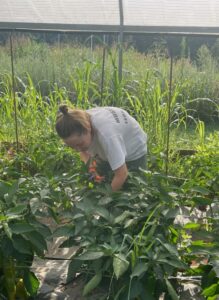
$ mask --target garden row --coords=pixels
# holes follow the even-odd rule
[[[0,298],[9,300],[34,298],[40,284],[31,269],[34,256],[44,257],[47,247],[47,241],[60,236],[67,237],[62,247],[76,246],[77,250],[69,266],[68,278],[70,282],[79,272],[85,281],[84,296],[89,295],[97,287],[103,288],[106,299],[138,299],[157,300],[163,294],[166,299],[178,299],[180,294],[179,276],[199,276],[202,295],[209,300],[217,299],[219,293],[218,226],[218,181],[219,142],[217,129],[218,105],[218,73],[205,47],[201,50],[199,64],[195,65],[186,59],[174,61],[174,77],[169,119],[168,110],[169,88],[169,61],[165,55],[141,55],[132,50],[127,50],[124,62],[123,82],[118,81],[116,49],[108,49],[104,88],[101,96],[101,49],[96,49],[90,61],[88,49],[64,46],[60,49],[28,41],[17,48],[15,55],[15,98],[13,93],[12,80],[9,70],[9,56],[4,49],[0,49],[5,56],[0,83],[0,216]],[[137,119],[149,136],[148,171],[142,170],[141,174],[130,174],[126,189],[113,194],[106,183],[97,184],[91,181],[77,155],[60,143],[54,132],[54,126],[58,107],[61,102],[84,109],[98,105],[113,105],[125,108]],[[58,227],[54,232],[41,221],[45,218],[53,218]],[[170,146],[167,176],[165,170],[167,159],[167,129],[170,120]],[[186,224],[175,220],[185,210],[189,216]],[[209,121],[213,127],[210,134],[207,129]],[[17,142],[15,125],[17,125]]]
[[[69,265],[68,280],[72,281],[79,272],[85,281],[84,296],[88,295],[97,287],[101,287],[105,292],[105,298],[114,299],[156,299],[165,294],[165,299],[179,299],[180,291],[180,283],[177,276],[199,276],[201,284],[202,294],[208,300],[217,299],[219,293],[218,268],[218,214],[217,210],[218,200],[218,145],[216,137],[212,135],[207,146],[201,149],[192,157],[177,159],[173,164],[178,166],[178,176],[167,176],[161,173],[143,170],[140,175],[131,174],[125,191],[113,193],[107,183],[97,184],[90,181],[78,158],[62,146],[55,152],[54,145],[58,148],[56,137],[51,135],[45,146],[42,142],[43,154],[36,146],[35,155],[42,155],[36,159],[25,154],[25,147],[16,155],[5,143],[1,155],[0,208],[0,295],[2,299],[25,299],[36,296],[39,285],[37,278],[31,271],[31,265],[35,255],[43,257],[47,248],[47,241],[62,236],[67,237],[61,247],[70,247],[74,246],[78,249]],[[176,218],[184,208],[192,217],[185,223],[176,222]],[[53,219],[59,227],[53,232],[41,221],[44,217]],[[154,157],[149,156],[149,169],[153,169]],[[197,217],[200,210],[206,210],[204,219]],[[162,157],[156,157],[157,163],[162,165]]]

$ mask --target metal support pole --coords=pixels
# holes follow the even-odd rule
[[[102,105],[103,95],[104,81],[105,69],[105,65],[106,49],[106,37],[104,34],[103,41],[103,52],[102,65],[102,69],[101,84],[101,103]]]
[[[119,79],[120,83],[122,80],[122,75],[123,59],[123,28],[124,22],[123,5],[123,1],[121,0],[119,0],[119,4],[120,18],[120,25],[119,42],[119,58],[118,65]]]
[[[90,37],[90,43],[91,55],[91,59],[94,60],[93,46],[93,33]]]
[[[166,175],[168,175],[168,171],[169,157],[169,147],[170,133],[170,129],[171,115],[170,117],[171,109],[172,91],[172,84],[173,66],[173,54],[171,49],[169,49],[170,55],[170,66],[169,83],[169,88],[168,105],[168,113],[167,130],[167,134],[166,151]]]
[[[93,35],[91,35],[90,38],[90,42],[91,54],[93,51]]]
[[[18,127],[17,112],[16,96],[15,93],[15,83],[14,66],[14,61],[13,50],[13,46],[12,31],[10,34],[10,45],[11,63],[12,81],[12,93],[13,97],[14,111],[15,131],[16,143],[16,147],[17,153],[19,150],[18,131]]]

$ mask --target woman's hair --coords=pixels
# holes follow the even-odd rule
[[[66,105],[60,105],[59,108],[58,115],[56,121],[56,125],[55,127],[58,134],[62,139],[65,139],[69,137],[73,134],[77,134],[80,135],[87,132],[90,127],[91,127],[90,118],[89,114],[85,111],[78,109],[71,109]]]

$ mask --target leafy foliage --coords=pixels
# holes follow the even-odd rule
[[[72,204],[72,208],[68,210],[66,221],[74,226],[65,225],[58,228],[53,234],[55,235],[59,232],[66,233],[68,237],[61,247],[76,246],[78,250],[69,267],[69,278],[73,275],[86,269],[86,273],[91,274],[85,287],[84,294],[88,293],[100,283],[108,281],[110,298],[119,297],[118,299],[133,299],[138,296],[144,299],[145,292],[150,299],[156,299],[163,292],[174,294],[174,288],[167,278],[171,275],[175,275],[178,269],[187,269],[187,265],[181,259],[176,246],[172,241],[169,227],[173,222],[176,209],[179,205],[176,200],[168,192],[173,189],[178,190],[176,186],[166,186],[168,179],[164,176],[142,171],[142,176],[131,174],[127,185],[124,191],[112,193],[110,187],[102,185],[92,186],[88,184],[86,188],[75,191]],[[77,262],[83,260],[83,265]],[[68,181],[68,185],[74,185]],[[72,228],[69,236],[69,228]]]
[[[207,47],[202,47],[198,53],[197,65],[184,57],[179,60],[174,60],[174,75],[169,121],[168,110],[169,88],[169,62],[166,52],[159,51],[145,55],[141,55],[133,50],[125,51],[123,81],[120,82],[118,77],[116,48],[108,49],[105,77],[105,85],[100,92],[102,48],[96,49],[91,60],[87,48],[69,47],[64,44],[61,52],[43,45],[27,42],[23,48],[17,40],[16,55],[16,68],[17,72],[15,80],[19,139],[19,152],[14,141],[14,108],[12,90],[12,78],[5,71],[1,74],[0,113],[2,122],[0,130],[1,147],[0,152],[0,298],[12,300],[17,298],[24,299],[36,295],[39,283],[30,268],[35,254],[43,257],[47,247],[46,241],[51,238],[50,229],[41,222],[43,217],[52,217],[59,227],[52,233],[52,237],[66,236],[62,247],[76,246],[78,250],[71,260],[68,273],[68,280],[72,280],[78,273],[85,274],[84,296],[91,294],[96,287],[103,287],[107,293],[106,297],[117,300],[138,299],[157,300],[161,294],[165,294],[165,300],[179,298],[177,274],[201,276],[202,295],[208,300],[217,299],[219,292],[218,283],[218,190],[218,132],[206,137],[204,121],[216,120],[218,116],[218,75],[215,62]],[[148,134],[149,140],[148,171],[144,171],[140,174],[131,174],[123,191],[112,193],[108,185],[91,182],[76,155],[64,147],[53,132],[54,124],[59,103],[64,101],[74,106],[85,109],[97,105],[110,105],[123,106],[136,118]],[[167,160],[166,145],[167,122],[170,121],[171,133],[176,133],[176,137],[170,140],[173,151],[182,144],[188,146],[182,137],[182,128],[186,128],[191,122],[198,126],[188,142],[189,146],[194,145],[193,139],[200,143],[192,151],[192,156],[183,157],[174,154],[169,156],[169,177],[162,175]],[[177,224],[175,218],[185,208],[190,215],[187,224]],[[197,217],[201,210],[205,214],[204,218]],[[31,63],[26,61],[31,55]],[[41,56],[49,63],[42,61]],[[197,214],[193,220],[192,215]]]
[[[26,179],[22,178],[11,182],[0,181],[0,283],[0,295],[4,295],[7,299],[13,300],[19,297],[22,299],[26,299],[30,296],[36,295],[39,286],[39,282],[35,275],[30,270],[34,255],[36,254],[42,257],[47,249],[46,238],[52,234],[46,225],[40,223],[32,212],[31,209],[29,198],[26,198],[28,193],[24,186]],[[31,190],[28,195],[31,196]]]

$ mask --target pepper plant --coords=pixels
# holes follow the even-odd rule
[[[44,253],[47,248],[46,239],[51,233],[48,227],[38,221],[35,215],[33,205],[31,205],[31,200],[29,191],[24,186],[26,179],[22,177],[21,179],[8,182],[4,181],[0,181],[0,284],[0,298],[9,300],[22,299],[27,299],[31,296],[36,296],[39,285],[39,282],[35,275],[31,270],[32,262],[35,254],[39,256],[43,257]]]
[[[176,275],[178,270],[184,270],[188,267],[183,261],[177,249],[177,245],[172,237],[171,227],[179,205],[175,196],[179,188],[168,183],[167,177],[142,170],[142,175],[131,174],[124,191],[112,193],[110,187],[106,184],[99,184],[83,181],[84,188],[75,189],[75,182],[65,181],[66,187],[72,191],[72,198],[71,207],[68,207],[68,215],[63,212],[59,216],[65,218],[65,225],[59,227],[53,232],[54,236],[64,236],[68,237],[60,247],[67,247],[76,246],[77,250],[69,266],[68,279],[71,280],[78,273],[86,274],[86,283],[82,295],[87,295],[98,286],[104,286],[107,291],[106,299],[146,299],[158,299],[161,294],[165,293],[167,299],[178,299],[176,282],[168,278]],[[174,189],[175,194],[171,193]]]

